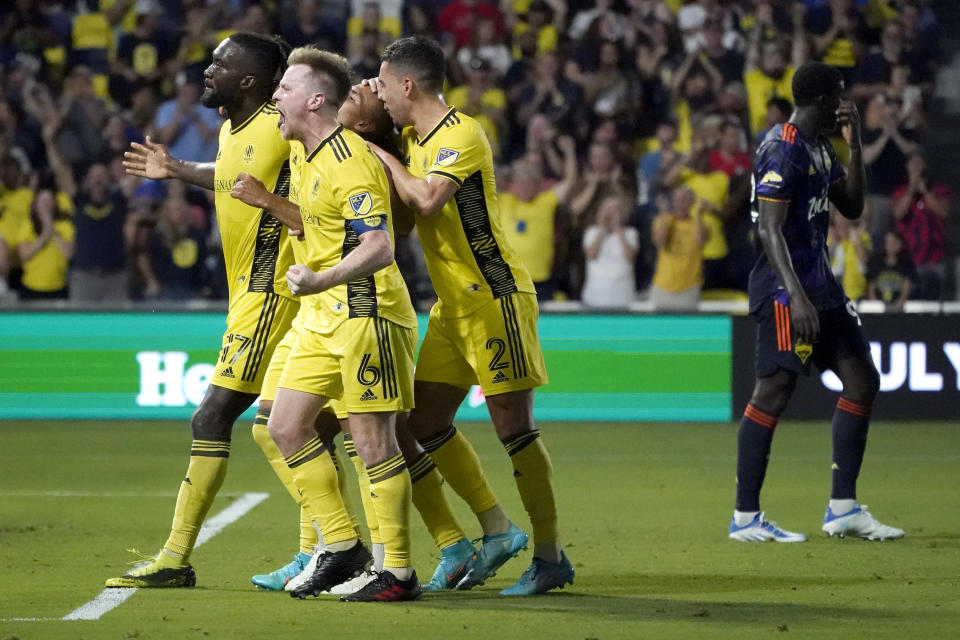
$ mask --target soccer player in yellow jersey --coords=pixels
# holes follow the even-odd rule
[[[410,427],[451,486],[468,502],[478,517],[491,508],[500,516],[499,531],[486,531],[475,565],[456,586],[466,589],[481,583],[526,545],[527,535],[505,518],[486,482],[472,446],[450,425],[471,384],[480,383],[498,436],[510,456],[519,493],[531,520],[534,538],[534,562],[513,586],[501,592],[504,596],[541,593],[573,582],[574,569],[560,547],[552,479],[552,466],[533,419],[533,388],[548,382],[536,328],[538,310],[533,281],[505,240],[498,208],[491,149],[477,122],[443,103],[440,97],[445,67],[443,51],[436,42],[419,36],[396,40],[385,49],[378,79],[373,84],[395,123],[404,128],[402,147],[406,165],[386,153],[377,153],[390,170],[398,195],[414,212],[430,275],[439,299],[432,311],[417,363],[415,388],[416,406],[409,419]]]
[[[477,553],[454,516],[443,490],[443,480],[429,456],[405,426],[407,414],[397,415],[397,440],[411,475],[413,502],[444,558],[423,590],[438,590],[454,587],[472,565]],[[338,112],[339,122],[366,139],[392,149],[396,146],[394,124],[369,86],[357,85],[352,87]],[[295,232],[301,234],[303,230],[301,215],[293,192],[285,199],[270,193],[261,182],[248,174],[240,173],[234,185],[232,195],[255,207],[269,210]],[[292,590],[312,573],[312,567],[303,568],[305,573],[292,579],[293,568],[304,564],[311,545],[318,543],[310,513],[290,480],[287,484],[293,498],[301,505],[300,550],[293,562],[271,573],[254,576],[251,581],[263,588]],[[384,552],[375,511],[370,501],[369,478],[350,438],[346,411],[340,402],[332,401],[345,434],[344,447],[357,471],[371,543],[375,569],[382,570]],[[290,331],[274,352],[264,383],[261,401],[274,398],[278,381],[291,348],[296,342],[307,307],[303,306]],[[414,226],[412,215],[391,190],[391,217],[395,233],[408,233]],[[292,186],[298,184],[305,154],[301,142],[291,141],[290,169]],[[269,459],[279,477],[290,475],[283,458],[278,452]],[[304,242],[293,242],[294,260],[299,264],[306,263]],[[324,411],[316,427],[323,436],[329,432],[330,414]],[[265,425],[269,414],[261,411],[256,421]],[[337,593],[349,588],[352,581],[331,590]],[[257,432],[258,443],[265,434]]]
[[[393,254],[389,183],[383,168],[363,139],[337,122],[337,111],[350,90],[350,65],[342,56],[307,47],[294,49],[274,97],[281,116],[282,137],[299,140],[308,151],[290,198],[300,206],[307,262],[289,267],[287,282],[306,307],[303,326],[284,367],[268,424],[270,433],[293,473],[294,482],[324,534],[324,549],[310,578],[290,593],[298,598],[319,594],[364,571],[373,558],[360,540],[338,493],[335,467],[323,442],[312,429],[316,417],[329,398],[339,398],[349,413],[349,427],[356,450],[365,465],[384,550],[383,570],[359,591],[341,597],[346,601],[389,601],[417,599],[422,591],[410,561],[409,518],[411,479],[394,434],[397,412],[411,409],[413,401],[413,356],[416,340],[416,316]]]
[[[286,270],[293,261],[287,231],[274,216],[230,197],[234,179],[243,170],[259,177],[270,190],[285,196],[289,183],[289,145],[278,133],[279,114],[269,99],[285,66],[286,48],[270,38],[250,33],[235,33],[217,46],[204,76],[203,105],[212,108],[223,108],[228,118],[221,129],[217,159],[212,163],[185,162],[170,155],[165,146],[147,140],[147,145],[134,144],[124,163],[128,173],[152,179],[176,178],[213,190],[229,285],[229,307],[223,345],[205,396],[191,420],[192,442],[189,466],[177,499],[171,533],[158,557],[106,582],[108,587],[189,587],[197,581],[188,560],[205,517],[225,477],[233,423],[257,399],[272,351],[287,331],[300,306],[285,282]]]

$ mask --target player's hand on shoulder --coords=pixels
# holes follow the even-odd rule
[[[263,195],[267,193],[266,189],[263,183],[255,177],[248,173],[240,172],[236,178],[230,196],[248,205],[256,207],[264,208],[265,204],[262,199]]]
[[[172,177],[167,164],[173,159],[166,146],[160,143],[153,142],[150,136],[147,136],[144,144],[136,142],[131,142],[131,149],[124,153],[123,167],[128,174],[151,179],[164,179]]]
[[[286,277],[287,283],[290,290],[293,295],[298,296],[308,295],[318,293],[323,290],[320,275],[305,265],[297,264],[289,267]]]

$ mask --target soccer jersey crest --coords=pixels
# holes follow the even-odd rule
[[[319,194],[320,186],[321,182],[319,177],[315,177],[313,181],[311,186],[311,190],[310,194],[311,198],[316,198]]]
[[[253,163],[255,158],[255,146],[251,143],[245,146],[243,150],[242,159],[243,163],[248,165]]]
[[[813,345],[803,340],[797,340],[796,345],[794,350],[796,354],[800,359],[804,365],[813,353]]]
[[[760,183],[762,185],[777,185],[783,182],[782,176],[778,173],[774,171],[768,171],[762,176]]]
[[[370,212],[372,208],[372,200],[368,192],[363,192],[358,194],[350,196],[349,201],[351,207],[355,215],[362,216]]]
[[[455,163],[459,156],[459,152],[446,148],[440,148],[435,161],[435,165],[440,166],[449,166]]]

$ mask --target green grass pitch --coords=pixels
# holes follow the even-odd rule
[[[552,638],[721,638],[782,637],[947,638],[960,634],[960,430],[955,423],[874,423],[860,483],[860,497],[882,521],[907,529],[903,541],[879,543],[827,538],[818,530],[829,489],[829,425],[786,421],[779,426],[764,494],[764,508],[785,527],[811,535],[807,544],[737,544],[726,539],[734,488],[735,424],[543,423],[541,427],[553,458],[564,542],[578,573],[573,588],[535,598],[507,599],[496,596],[529,564],[529,551],[507,564],[488,585],[466,593],[428,594],[420,602],[391,605],[350,605],[330,599],[293,600],[288,594],[256,591],[248,577],[286,563],[296,548],[297,512],[242,424],[235,429],[230,471],[211,514],[217,513],[244,492],[267,491],[270,497],[196,551],[197,589],[141,591],[96,621],[64,621],[59,618],[100,594],[104,578],[122,573],[133,558],[126,548],[154,553],[165,539],[186,461],[189,434],[186,424],[165,422],[6,422],[0,427],[0,640],[47,638]],[[463,425],[507,509],[524,528],[529,528],[513,484],[508,461],[488,424]],[[413,520],[415,565],[422,580],[428,579],[438,557],[414,511]],[[461,501],[450,496],[470,534],[479,535],[478,526]]]

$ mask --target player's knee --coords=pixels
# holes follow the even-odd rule
[[[859,373],[849,384],[844,386],[844,395],[857,402],[868,405],[872,403],[879,391],[880,387],[880,375],[874,367],[870,367]]]
[[[770,415],[780,416],[786,408],[793,391],[795,384],[795,378],[774,377],[759,379],[749,403]]]
[[[207,406],[201,405],[194,413],[191,419],[191,430],[194,439],[217,441],[225,441],[230,439],[232,428],[232,421],[225,420],[221,414]]]

